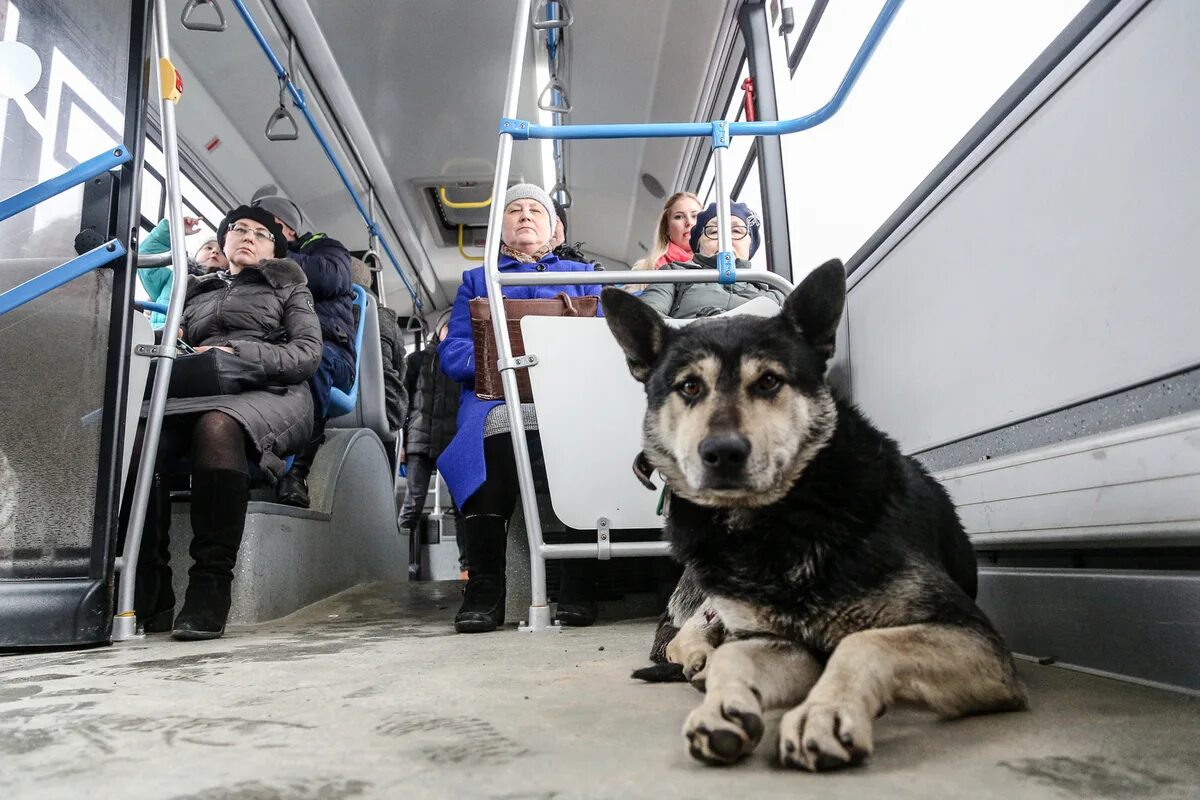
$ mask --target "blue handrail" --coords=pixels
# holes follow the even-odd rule
[[[315,119],[309,109],[303,93],[293,82],[284,66],[277,57],[242,0],[231,0],[270,62],[277,76],[286,86],[293,99],[294,105],[301,110],[313,133],[355,204],[358,211],[367,225],[369,233],[378,238],[397,272],[411,295],[415,307],[418,311],[424,307],[417,292],[402,269],[398,260],[387,241],[383,236],[379,225],[370,215],[355,191],[349,177],[333,152],[328,142],[318,127]]]
[[[348,392],[344,392],[336,387],[331,388],[330,404],[326,416],[332,418],[350,413],[356,406],[359,387],[359,379],[362,350],[362,345],[365,329],[368,303],[366,290],[358,284],[352,285],[355,296],[354,304],[359,307],[359,316],[355,339],[355,372],[354,381]]]
[[[71,168],[61,175],[43,181],[0,202],[0,222],[62,192],[74,187],[127,162],[131,159],[128,148],[121,144]]]
[[[815,127],[830,118],[840,109],[902,4],[904,0],[888,0],[869,31],[842,81],[830,101],[814,112],[789,120],[727,123],[729,136],[744,135],[763,136],[789,134]],[[687,138],[713,136],[715,122],[576,125],[535,125],[520,119],[501,119],[499,133],[510,133],[515,140],[538,139],[556,139]]]
[[[143,301],[139,300],[134,303],[135,308],[139,311],[148,311],[165,315],[167,312],[167,305],[165,304],[148,301]]]
[[[4,314],[126,254],[125,248],[116,238],[65,263],[0,294],[0,315]]]

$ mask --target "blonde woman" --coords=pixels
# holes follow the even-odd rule
[[[639,270],[657,269],[669,263],[690,261],[693,255],[689,241],[691,232],[702,206],[697,195],[691,192],[676,192],[666,199],[656,227],[654,245],[645,259],[636,263],[632,269]],[[627,291],[638,292],[645,288],[645,284],[627,286]]]

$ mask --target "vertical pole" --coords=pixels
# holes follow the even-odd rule
[[[379,275],[376,279],[378,304],[386,306],[386,297],[382,273],[382,269],[379,269],[379,239],[373,228],[369,234],[368,248],[374,255],[373,264],[368,265],[373,273]],[[373,186],[368,186],[368,208],[371,221],[375,221],[377,212],[377,201]],[[414,301],[413,306],[413,312],[416,313],[416,305]]]
[[[733,283],[736,275],[732,247],[730,200],[726,184],[724,158],[727,150],[728,136],[718,137],[714,131],[713,160],[717,209],[718,239],[717,267],[721,274],[718,280],[724,284]]]
[[[535,632],[552,629],[547,597],[542,533],[531,464],[515,372],[511,369],[501,369],[501,375],[509,417],[515,462],[530,549],[531,569],[531,603],[527,625],[521,629]],[[488,290],[488,298],[501,364],[512,359],[512,349],[499,279],[498,259],[504,207],[503,198],[507,189],[513,141],[511,134],[500,133],[485,249],[484,269]],[[530,0],[518,0],[512,40],[502,118],[515,117],[529,25]]]
[[[136,568],[164,413],[188,276],[180,182],[178,147],[174,102],[164,97],[160,86],[160,116],[162,124],[162,141],[166,164],[165,172],[173,279],[153,388],[144,429],[135,487],[122,559],[116,614],[114,618],[113,640],[126,640],[137,636],[134,600]],[[165,0],[155,0],[153,11],[157,59],[170,59]],[[158,73],[157,64],[150,74]]]

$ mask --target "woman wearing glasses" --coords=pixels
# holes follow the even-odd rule
[[[757,297],[766,296],[782,306],[784,295],[776,290],[740,282],[729,285],[711,283],[689,284],[653,284],[647,287],[641,296],[642,300],[664,316],[680,319],[688,319],[716,315],[737,307]],[[715,256],[718,248],[717,212],[715,202],[699,214],[690,234],[690,244],[695,255],[689,261],[668,263],[662,269],[716,269]],[[759,218],[745,203],[731,203],[731,233],[737,271],[750,269],[749,260],[759,248],[761,223]]]
[[[282,229],[269,212],[244,205],[226,215],[216,237],[229,263],[227,270],[189,279],[180,336],[199,353],[216,348],[263,366],[269,388],[236,394],[168,399],[156,468],[167,471],[186,457],[191,479],[191,555],[194,560],[183,608],[170,626],[174,606],[165,530],[146,530],[139,567],[137,613],[149,632],[171,629],[175,639],[209,639],[222,635],[230,606],[233,571],[242,535],[249,496],[250,464],[256,464],[272,485],[284,471],[283,457],[304,447],[311,434],[313,406],[305,381],[315,372],[322,356],[322,333],[304,273],[296,263],[284,258],[288,246]],[[162,491],[155,491],[151,504],[169,503]],[[160,515],[151,507],[147,512],[148,529]],[[161,515],[169,526],[169,512]]]

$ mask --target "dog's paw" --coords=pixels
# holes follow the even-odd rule
[[[838,703],[806,702],[786,712],[780,721],[779,757],[782,765],[812,771],[825,771],[859,764],[869,756],[873,750],[872,735],[872,718],[865,707],[858,703],[842,702]]]
[[[761,707],[756,697],[748,690],[731,693],[727,691],[719,698],[709,695],[705,702],[690,714],[684,724],[683,731],[690,756],[708,764],[721,765],[732,764],[751,753],[761,740],[764,728]]]

